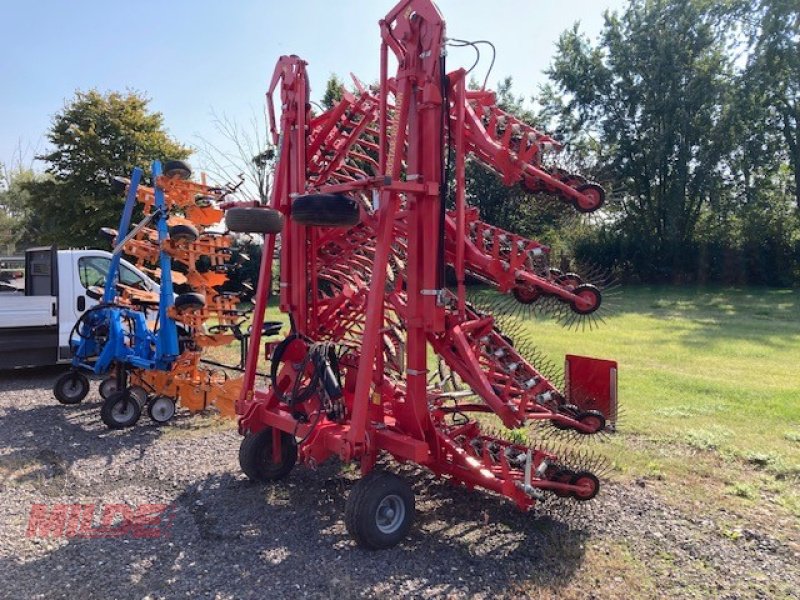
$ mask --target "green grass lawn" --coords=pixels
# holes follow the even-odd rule
[[[619,432],[605,451],[613,453],[617,475],[694,482],[694,489],[687,493],[702,495],[713,489],[752,503],[769,498],[796,515],[800,515],[800,355],[800,303],[792,290],[650,287],[626,287],[610,299],[604,322],[597,330],[569,331],[552,322],[540,319],[525,322],[526,334],[555,361],[562,362],[564,354],[573,353],[613,359],[619,361],[619,394],[622,416]]]

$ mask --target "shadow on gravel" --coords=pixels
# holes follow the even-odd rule
[[[42,381],[49,381],[51,386],[60,375],[69,369],[69,365],[54,365],[40,367],[8,370],[0,370],[0,392],[10,392],[28,389],[40,389],[42,386]]]
[[[201,597],[269,598],[314,597],[339,599],[368,596],[469,596],[480,594],[489,597],[521,595],[522,589],[556,594],[583,560],[583,545],[588,534],[549,520],[536,520],[493,497],[448,487],[418,473],[413,476],[418,496],[418,520],[409,539],[398,547],[377,553],[361,550],[352,543],[342,523],[345,499],[353,481],[331,464],[313,472],[298,468],[282,483],[257,487],[236,475],[222,474],[209,477],[185,489],[175,500],[174,519],[168,536],[157,539],[72,539],[38,559],[22,564],[12,560],[0,561],[0,582],[26,582],[26,594],[47,597],[69,596],[82,598]]]
[[[139,425],[123,431],[110,431],[102,422],[100,416],[101,399],[94,386],[83,403],[73,406],[61,406],[47,389],[41,389],[41,373],[37,385],[30,385],[42,395],[41,404],[16,406],[7,404],[0,409],[0,438],[3,442],[3,452],[0,456],[0,483],[32,483],[41,492],[62,493],[70,466],[82,459],[106,457],[105,464],[110,464],[113,457],[123,451],[132,449],[142,459],[146,449],[161,436],[163,430],[149,422],[145,415]],[[0,393],[8,390],[8,386],[0,385]]]

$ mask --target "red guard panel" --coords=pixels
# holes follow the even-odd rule
[[[574,355],[567,355],[565,359],[566,394],[570,402],[582,409],[592,409],[601,411],[607,418],[607,428],[613,431],[616,427],[617,415],[617,381],[618,363],[614,361]]]

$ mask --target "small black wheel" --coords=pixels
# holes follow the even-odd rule
[[[139,403],[129,390],[125,389],[111,394],[104,402],[101,409],[101,419],[107,425],[109,429],[121,429],[133,426],[138,420],[141,414],[141,407]]]
[[[566,468],[561,468],[554,471],[556,472],[549,477],[549,480],[558,483],[571,484],[576,472]],[[563,498],[571,497],[572,493],[570,490],[555,489],[551,491],[557,496]]]
[[[99,393],[101,397],[105,400],[113,393],[117,391],[117,378],[114,376],[105,379],[100,383],[99,388]]]
[[[590,213],[599,209],[605,203],[605,191],[603,187],[594,183],[586,183],[575,188],[577,192],[581,194],[581,197],[573,199],[573,204],[578,212],[585,213]]]
[[[197,240],[199,236],[199,232],[194,226],[186,224],[178,224],[170,227],[169,230],[169,236],[171,240],[178,241],[193,242]]]
[[[94,300],[99,301],[103,299],[104,293],[104,288],[100,286],[90,286],[86,291],[86,295],[90,298]]]
[[[204,295],[194,292],[182,294],[176,297],[174,301],[174,305],[177,311],[180,312],[196,310],[200,310],[204,308],[206,304]]]
[[[180,160],[165,160],[162,166],[162,173],[169,178],[176,177],[183,180],[188,180],[191,176],[192,172],[191,168],[187,162]]]
[[[229,231],[243,233],[252,233],[271,234],[280,233],[283,227],[283,215],[279,212],[275,210],[267,208],[245,208],[241,207],[228,209],[225,214],[225,222]]]
[[[592,473],[587,471],[579,471],[573,475],[570,484],[576,486],[581,486],[584,490],[571,493],[573,498],[580,502],[588,501],[594,498],[599,491],[600,487],[599,479]]]
[[[357,482],[348,497],[345,509],[345,523],[349,533],[359,546],[368,549],[384,549],[394,546],[406,536],[413,522],[415,514],[415,499],[413,491],[407,481],[395,474],[378,471],[373,471]]]
[[[66,405],[74,405],[79,403],[87,396],[89,389],[89,380],[84,374],[77,371],[70,371],[61,375],[56,381],[53,388],[54,395],[59,402]]]
[[[572,272],[568,272],[556,278],[556,283],[563,286],[573,287],[577,287],[583,283],[581,276],[577,274]]]
[[[572,404],[565,404],[558,407],[558,413],[573,418],[575,418],[579,411],[578,407]],[[571,425],[563,423],[554,420],[550,422],[554,428],[561,430],[568,430],[573,429]]]
[[[293,221],[299,224],[310,226],[339,227],[350,227],[356,225],[360,220],[360,214],[358,202],[352,198],[338,194],[312,194],[297,197],[291,205],[291,217]]]
[[[212,262],[210,257],[206,255],[201,255],[195,262],[195,270],[199,273],[205,273],[209,272],[212,268]]]
[[[207,195],[197,194],[194,200],[195,205],[199,208],[208,208],[213,207],[216,201],[216,197]]]
[[[579,434],[590,435],[602,431],[606,425],[606,420],[604,415],[600,411],[594,410],[587,410],[579,413],[575,418],[578,422],[591,428],[590,431],[577,430]]]
[[[114,244],[118,235],[118,230],[108,227],[102,227],[99,232],[100,236],[111,244]]]
[[[272,443],[274,428],[268,427],[257,433],[248,433],[242,441],[239,451],[239,461],[241,469],[251,481],[263,483],[278,480],[286,477],[295,465],[297,458],[297,449],[296,442],[293,436],[285,432],[280,432],[281,457],[278,462],[273,462]]]
[[[147,412],[150,419],[155,422],[161,424],[168,422],[175,415],[176,409],[176,404],[173,399],[165,396],[154,396],[148,403],[147,408]]]
[[[582,284],[572,289],[572,293],[579,298],[571,302],[571,308],[573,312],[582,315],[587,315],[596,311],[600,306],[602,302],[602,296],[600,290],[592,284]]]
[[[110,181],[110,185],[112,193],[117,194],[125,194],[130,183],[130,179],[125,177],[117,176],[113,176]]]

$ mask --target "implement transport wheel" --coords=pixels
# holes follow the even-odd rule
[[[191,168],[187,162],[180,160],[167,160],[163,163],[162,171],[165,176],[169,178],[176,177],[183,180],[188,180],[191,176],[192,173]]]
[[[566,468],[559,468],[551,477],[550,475],[549,480],[558,483],[567,484],[571,484],[575,476],[575,472]],[[572,492],[568,490],[556,489],[551,491],[558,497],[565,498],[572,496]]]
[[[148,401],[147,410],[148,415],[152,421],[161,424],[168,422],[175,415],[176,409],[176,404],[173,399],[165,396],[155,396]]]
[[[582,502],[593,499],[599,491],[600,487],[599,479],[592,473],[587,471],[580,471],[575,473],[570,482],[571,485],[582,487],[584,489],[572,493],[572,495],[577,501]]]
[[[175,241],[195,242],[199,236],[199,232],[194,226],[186,224],[178,224],[170,227],[169,230],[169,238]]]
[[[571,308],[573,312],[582,315],[587,315],[596,311],[600,306],[602,302],[602,296],[600,290],[592,284],[581,284],[570,291],[578,298],[571,303]]]
[[[274,209],[264,208],[231,208],[225,212],[225,222],[229,231],[243,233],[252,233],[271,234],[280,233],[283,227],[284,218],[282,214]]]
[[[407,534],[415,517],[415,500],[413,491],[407,481],[395,474],[378,471],[372,471],[356,483],[349,495],[345,509],[345,523],[348,531],[359,546],[368,549],[384,549],[397,545]]]
[[[106,399],[113,393],[117,391],[117,379],[114,375],[105,379],[100,383],[99,388],[99,393],[102,399]]]
[[[336,194],[313,194],[297,197],[291,205],[291,217],[293,221],[301,225],[331,227],[352,227],[360,222],[360,213],[357,201],[347,196]]]
[[[280,432],[281,454],[279,462],[273,462],[273,441],[274,428],[268,427],[257,433],[248,433],[242,441],[239,451],[239,461],[241,469],[251,481],[263,483],[278,480],[287,476],[295,465],[297,458],[297,449],[296,442],[293,436],[285,432]]]
[[[101,409],[101,418],[109,429],[121,429],[133,426],[138,420],[141,414],[141,408],[139,403],[129,390],[125,389],[111,394],[104,402]]]
[[[59,402],[66,405],[74,405],[79,403],[87,396],[89,389],[89,380],[84,374],[77,371],[71,371],[61,375],[56,381],[53,388],[54,395]]]
[[[205,297],[201,294],[193,292],[182,294],[175,298],[174,303],[175,309],[179,312],[198,310],[205,308]]]
[[[604,204],[605,198],[605,191],[603,187],[597,184],[591,183],[587,183],[577,187],[575,190],[583,196],[573,200],[573,204],[579,213],[591,213],[598,209]]]

